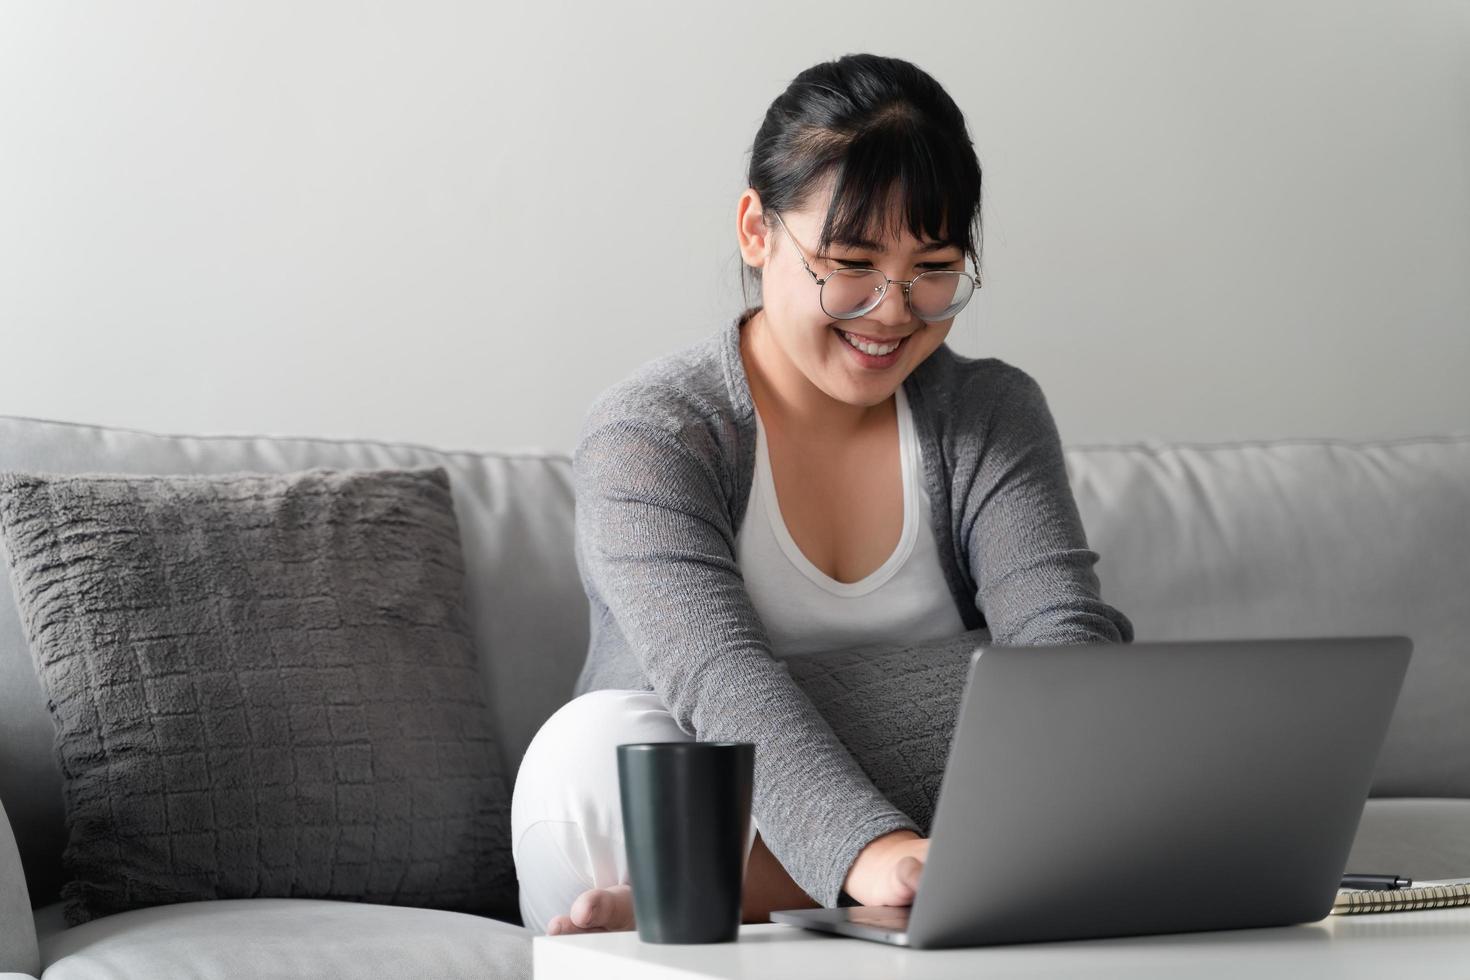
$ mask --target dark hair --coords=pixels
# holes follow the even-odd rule
[[[909,232],[916,238],[939,238],[941,226],[948,223],[946,240],[962,249],[980,269],[981,170],[961,112],[947,92],[929,75],[908,61],[870,54],[851,54],[804,69],[770,105],[752,146],[747,185],[759,193],[768,226],[775,227],[769,212],[803,208],[828,175],[835,175],[832,197],[817,249],[880,239],[899,228],[880,226],[896,191]],[[742,264],[742,294],[749,308],[746,273],[760,283],[761,271]]]

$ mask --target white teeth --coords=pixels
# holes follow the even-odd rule
[[[864,352],[874,356],[882,356],[893,352],[900,345],[901,341],[888,346],[882,346],[862,340],[847,332],[838,330],[839,332],[850,345]]]

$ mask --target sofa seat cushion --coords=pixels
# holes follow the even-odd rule
[[[1452,798],[1374,798],[1368,800],[1351,850],[1346,870],[1355,873],[1392,873],[1418,880],[1470,877],[1470,799]]]
[[[328,980],[357,980],[367,976],[398,977],[473,978],[477,980],[517,980],[532,977],[531,933],[523,927],[463,913],[328,900],[263,898],[182,903],[123,912],[64,929],[60,903],[36,911],[44,980],[157,980],[164,977],[191,977],[200,980],[306,977]]]

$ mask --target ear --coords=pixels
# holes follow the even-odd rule
[[[763,211],[758,193],[752,188],[747,188],[742,194],[737,206],[737,237],[743,261],[752,268],[763,268],[770,253],[770,232],[763,219]]]

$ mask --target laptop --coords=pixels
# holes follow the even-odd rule
[[[772,921],[915,948],[938,948],[1275,926],[1318,921],[1330,913],[1370,788],[1371,778],[1410,660],[1412,641],[1403,635],[1366,637],[1114,643],[1035,647],[981,646],[973,652],[936,805],[924,870],[911,907],[862,906],[771,911]]]

